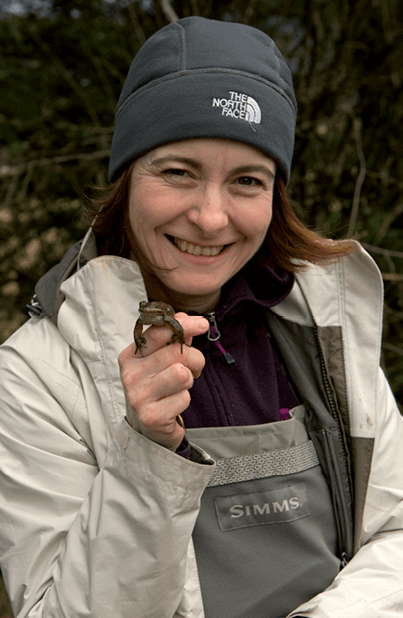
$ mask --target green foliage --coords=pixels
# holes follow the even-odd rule
[[[26,319],[25,306],[40,275],[57,261],[67,248],[84,233],[81,215],[89,185],[105,184],[116,102],[132,58],[143,42],[168,21],[167,4],[181,17],[197,14],[207,17],[246,22],[263,30],[275,38],[293,70],[299,113],[293,173],[289,191],[299,215],[309,225],[337,238],[354,235],[368,247],[384,273],[386,298],[383,362],[398,399],[403,403],[403,233],[403,159],[397,154],[401,151],[403,118],[403,4],[396,0],[230,0],[218,2],[211,0],[142,1],[120,0],[53,0],[25,0],[27,7],[36,8],[21,15],[0,14],[0,39],[3,45],[0,60],[0,200],[0,264],[1,280],[0,339],[4,339]]]

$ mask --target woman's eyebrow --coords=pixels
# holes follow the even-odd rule
[[[234,175],[243,174],[247,174],[251,172],[260,172],[265,174],[269,179],[274,181],[275,177],[275,173],[270,169],[264,165],[245,165],[236,168],[230,173]]]
[[[162,157],[152,160],[150,164],[153,166],[161,166],[169,162],[173,163],[175,162],[184,164],[190,166],[199,171],[202,169],[202,164],[198,161],[192,158],[174,155],[170,155],[168,156]]]
[[[157,158],[151,161],[150,165],[160,167],[167,163],[181,163],[190,166],[198,171],[201,171],[203,166],[199,161],[190,157],[186,157],[173,154],[163,157]],[[265,174],[269,180],[274,180],[275,176],[275,172],[274,172],[264,165],[243,165],[231,170],[230,175],[245,174],[253,172],[260,172]]]

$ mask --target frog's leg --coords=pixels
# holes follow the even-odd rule
[[[135,325],[134,332],[134,340],[136,344],[136,346],[135,355],[139,350],[141,355],[142,355],[141,351],[141,347],[145,346],[146,345],[146,341],[145,337],[142,337],[143,325],[141,318],[139,318],[136,323]]]
[[[183,353],[183,345],[185,342],[183,329],[180,323],[174,318],[166,316],[164,321],[170,326],[173,331],[173,333],[170,344],[171,343],[179,342],[181,346],[181,353]]]

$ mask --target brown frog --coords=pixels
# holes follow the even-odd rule
[[[154,301],[149,302],[145,301],[141,301],[139,305],[140,314],[134,329],[134,340],[136,344],[136,354],[139,349],[141,355],[141,347],[145,346],[146,340],[142,335],[143,325],[165,326],[167,324],[172,328],[173,334],[170,343],[180,342],[181,348],[181,353],[183,353],[183,344],[185,343],[183,329],[181,325],[175,318],[175,312],[172,306],[166,303]],[[180,427],[184,428],[184,424],[182,418],[178,415],[175,419],[177,423]]]
[[[175,312],[172,306],[166,303],[153,301],[149,302],[145,301],[141,301],[139,305],[139,310],[140,314],[134,329],[134,340],[136,344],[136,354],[139,349],[141,354],[141,347],[145,346],[146,340],[142,335],[143,325],[147,325],[162,326],[169,325],[173,331],[173,334],[170,343],[180,342],[181,348],[181,353],[183,353],[183,344],[185,343],[183,329],[181,325],[175,318]]]

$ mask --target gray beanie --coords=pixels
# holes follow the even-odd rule
[[[218,21],[197,17],[188,17],[167,25],[148,39],[134,58],[117,105],[115,130],[113,138],[109,171],[111,181],[115,181],[134,159],[161,145],[191,138],[222,138],[241,142],[258,148],[274,159],[288,184],[293,151],[297,105],[293,89],[291,72],[278,48],[270,37],[261,31],[240,23]]]

